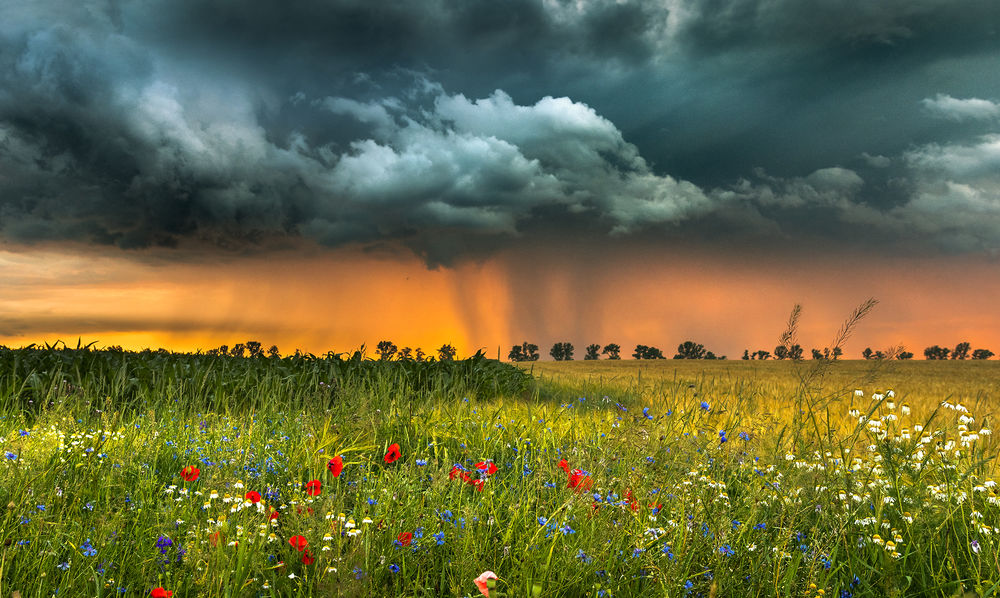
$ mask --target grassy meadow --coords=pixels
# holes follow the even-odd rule
[[[356,356],[237,357],[54,349],[0,350],[0,596],[519,596],[988,596],[1000,593],[1000,500],[997,496],[997,442],[990,429],[997,406],[1000,362],[584,362],[502,364],[479,357],[450,363],[376,362]]]

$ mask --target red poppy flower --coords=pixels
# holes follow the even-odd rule
[[[482,492],[485,484],[485,480],[471,480],[473,481],[469,481],[470,485],[474,486],[478,492]]]
[[[397,536],[397,540],[401,546],[406,547],[410,545],[412,540],[413,534],[409,532],[402,532]]]
[[[331,474],[335,477],[339,477],[342,471],[343,467],[343,458],[339,455],[332,458],[328,463],[328,469]]]
[[[302,563],[306,565],[310,565],[314,563],[315,559],[309,551],[305,550],[302,557]]]
[[[384,457],[384,461],[387,465],[395,462],[401,457],[401,453],[399,444],[393,443],[388,447],[388,451]]]
[[[272,506],[271,511],[268,518],[270,522],[271,521],[278,519],[279,515],[279,511],[275,510]]]
[[[261,502],[261,496],[258,492],[254,491],[250,491],[245,494],[245,499],[255,504]]]
[[[172,598],[172,591],[166,590],[160,586],[156,588],[152,589],[150,594],[151,598]]]
[[[462,471],[456,464],[451,470],[449,474],[449,479],[454,479],[459,476]]]
[[[558,462],[557,467],[563,469],[567,474],[571,474],[570,469],[567,460],[564,458]]]
[[[316,496],[320,495],[322,485],[320,480],[315,479],[306,483],[305,487],[306,489],[306,493],[311,496]]]
[[[211,546],[215,547],[216,546],[217,546],[221,536],[221,532],[217,531],[215,532],[209,536]]]
[[[185,481],[192,482],[197,480],[200,474],[200,469],[193,466],[188,466],[183,468],[181,472],[181,476]]]
[[[296,535],[289,538],[289,543],[300,552],[304,550],[308,544],[306,538],[300,535]]]
[[[591,478],[578,469],[573,469],[570,473],[567,488],[575,488],[577,492],[589,490],[592,486],[592,482]]]
[[[630,508],[633,512],[637,512],[639,508],[639,503],[629,488],[626,493],[625,498],[629,501]]]
[[[482,471],[486,473],[486,475],[492,475],[498,471],[498,467],[491,461],[484,461],[474,464],[478,471]]]

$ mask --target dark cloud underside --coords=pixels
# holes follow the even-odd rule
[[[396,3],[340,0],[333,2],[13,2],[0,26],[0,238],[15,245],[70,240],[128,248],[204,244],[232,252],[306,241],[328,246],[405,247],[433,265],[449,263],[552,232],[595,235],[612,240],[633,237],[757,244],[779,240],[800,246],[849,236],[886,251],[993,252],[1000,246],[1000,77],[996,73],[1000,5],[993,1],[893,0],[882,2],[747,0],[636,2],[540,0]]]

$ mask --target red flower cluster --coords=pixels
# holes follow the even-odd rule
[[[567,488],[573,488],[578,492],[587,491],[591,489],[593,485],[592,479],[583,470],[577,469],[570,469],[568,462],[564,457],[558,462],[557,467],[564,470],[568,475],[568,481]]]
[[[412,541],[413,534],[409,532],[402,532],[397,536],[397,540],[400,546],[405,547],[409,547]]]
[[[289,544],[301,553],[307,547],[308,543],[305,537],[300,535],[296,535],[289,538]]]
[[[391,464],[398,460],[401,456],[401,452],[399,444],[393,442],[388,448],[388,450],[383,459],[386,464]]]
[[[251,503],[258,504],[261,500],[261,496],[258,492],[254,491],[250,491],[245,494],[245,499],[250,501]]]
[[[328,463],[327,467],[330,473],[335,477],[339,477],[343,469],[343,458],[339,455],[332,458]]]
[[[158,587],[151,590],[150,595],[151,598],[172,598],[172,591],[166,590],[162,587]]]
[[[191,482],[196,481],[199,477],[200,473],[200,469],[189,465],[181,470],[181,477],[186,481]]]
[[[449,473],[449,479],[454,479],[459,478],[464,482],[476,488],[477,491],[482,492],[487,479],[473,477],[470,473],[455,465]],[[485,460],[475,464],[476,469],[482,474],[488,477],[494,474],[498,471],[498,467],[491,460]]]

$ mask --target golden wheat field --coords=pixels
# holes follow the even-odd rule
[[[605,390],[628,390],[651,406],[670,405],[694,395],[713,404],[718,402],[733,405],[762,428],[767,424],[789,422],[800,399],[813,407],[819,420],[844,434],[855,427],[856,419],[847,417],[852,408],[864,410],[871,402],[870,395],[892,390],[899,404],[910,406],[915,420],[928,418],[945,402],[964,405],[982,422],[991,422],[1000,410],[1000,361],[927,361],[805,360],[801,361],[687,360],[651,360],[542,361],[519,364],[539,379],[571,389],[576,387],[591,397]],[[863,397],[856,396],[857,389],[865,392]]]

